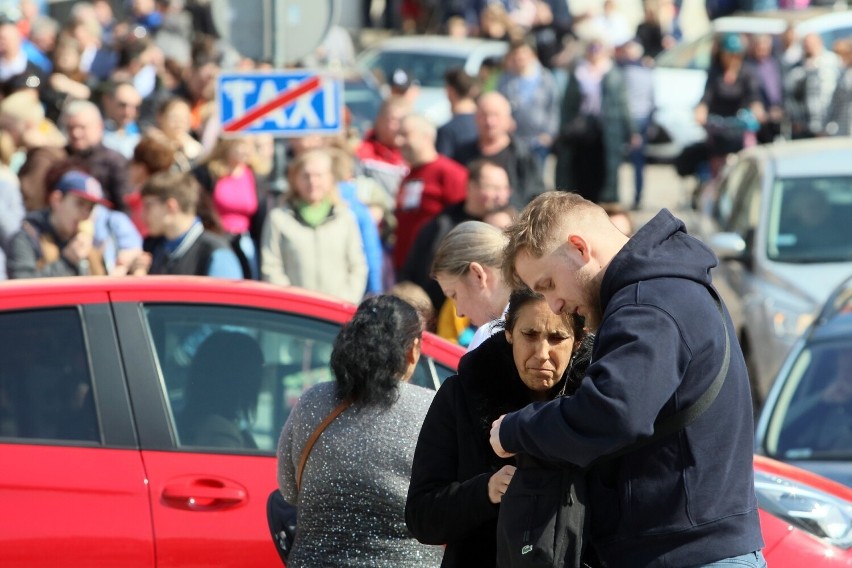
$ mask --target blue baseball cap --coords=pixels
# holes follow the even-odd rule
[[[721,47],[722,51],[735,54],[740,54],[744,52],[745,48],[743,41],[739,34],[735,33],[728,33],[723,36],[721,43]]]
[[[62,175],[54,187],[54,190],[60,191],[64,194],[72,194],[97,204],[101,204],[109,207],[113,206],[110,202],[104,198],[101,184],[93,177],[81,171],[75,170],[71,170]]]

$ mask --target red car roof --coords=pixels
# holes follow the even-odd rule
[[[294,287],[284,287],[248,280],[229,280],[198,276],[149,276],[139,277],[66,277],[10,280],[0,283],[0,310],[47,306],[65,303],[84,304],[106,302],[108,297],[113,302],[147,301],[152,302],[169,302],[218,303],[286,310],[339,323],[347,321],[356,309],[355,305],[334,297]],[[433,334],[425,334],[424,341],[443,363],[455,366],[464,352],[462,348]]]

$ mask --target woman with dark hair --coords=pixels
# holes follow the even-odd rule
[[[745,63],[746,45],[739,33],[727,33],[714,40],[711,63],[703,95],[695,110],[695,119],[708,133],[707,143],[710,160],[710,173],[713,178],[720,172],[728,154],[737,152],[744,147],[750,128],[752,135],[764,118],[765,110],[761,101],[759,80],[752,67]]]
[[[422,567],[439,566],[443,549],[418,543],[407,530],[403,516],[414,448],[420,426],[434,395],[432,391],[408,383],[419,361],[423,324],[417,312],[410,304],[395,296],[379,295],[363,301],[351,321],[343,326],[335,342],[330,360],[335,382],[318,384],[304,393],[283,427],[278,447],[278,483],[284,499],[298,507],[297,531],[287,562],[288,568],[307,566]],[[310,451],[300,483],[297,478],[302,452],[312,434],[320,423],[341,407],[346,408],[328,424]]]
[[[542,296],[529,290],[518,290],[511,293],[503,332],[494,335],[462,358],[457,375],[447,379],[439,390],[423,424],[415,453],[406,508],[406,524],[421,543],[447,544],[442,567],[494,567],[496,563],[496,536],[499,505],[515,471],[514,459],[500,459],[490,450],[489,437],[492,422],[504,413],[520,409],[530,403],[574,392],[582,379],[591,349],[591,337],[584,334],[582,321],[571,314],[555,315]]]

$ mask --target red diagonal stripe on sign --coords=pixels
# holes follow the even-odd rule
[[[258,119],[269,113],[294,101],[302,96],[320,88],[321,81],[319,76],[313,76],[282,92],[274,98],[261,105],[256,106],[247,110],[246,114],[239,118],[233,119],[223,125],[223,131],[230,133],[240,131]]]

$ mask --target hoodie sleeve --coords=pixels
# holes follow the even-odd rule
[[[538,459],[571,463],[583,467],[600,457],[614,452],[638,440],[652,435],[656,418],[677,389],[691,359],[691,354],[682,338],[679,327],[671,316],[657,307],[641,306],[624,306],[606,320],[597,335],[595,354],[598,359],[591,364],[581,385],[574,396],[531,405],[517,412],[506,415],[500,429],[500,442],[508,452],[529,454]]]
[[[488,481],[492,472],[488,471],[461,481],[458,474],[461,449],[459,443],[455,400],[463,395],[458,387],[458,376],[447,380],[437,392],[423,423],[413,459],[412,472],[405,510],[406,525],[418,541],[427,544],[444,544],[461,539],[487,521],[496,519],[499,508],[488,500]]]

